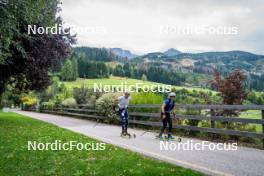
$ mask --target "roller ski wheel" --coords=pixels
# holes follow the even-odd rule
[[[174,141],[181,142],[183,140],[179,137],[175,138],[176,137],[166,137],[164,138],[168,141]]]
[[[123,132],[119,135],[122,137],[130,136],[126,133],[123,133]]]
[[[155,135],[155,139],[157,139],[161,141],[164,141],[164,137],[162,136],[157,135],[156,137]]]
[[[135,134],[125,133],[121,133],[121,135],[119,136],[124,137],[128,137],[129,139],[132,138],[136,138],[136,135]]]
[[[181,142],[182,140],[179,136],[177,140],[179,142]]]
[[[130,138],[136,138],[136,134],[127,133],[127,134],[129,137]]]

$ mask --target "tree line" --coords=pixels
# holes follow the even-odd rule
[[[135,64],[127,63],[123,64],[119,64],[114,67],[107,64],[99,59],[99,61],[94,59],[95,58],[90,58],[90,55],[87,56],[85,53],[75,53],[72,58],[65,61],[62,65],[59,75],[62,81],[75,81],[78,77],[83,78],[107,78],[111,75],[139,79],[141,79],[145,81],[148,80],[155,82],[157,82],[174,85],[182,85],[186,81],[186,77],[184,74],[169,70],[156,66],[145,67],[141,67]]]

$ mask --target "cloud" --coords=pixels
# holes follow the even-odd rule
[[[102,47],[119,47],[131,50],[138,53],[143,53],[164,50],[173,47],[186,52],[201,51],[212,51],[243,50],[264,55],[263,46],[263,39],[264,23],[262,19],[264,10],[264,3],[256,0],[248,1],[223,0],[225,1],[203,0],[199,1],[195,0],[184,1],[176,0],[81,0],[75,1],[69,0],[63,0],[61,15],[67,24],[90,29],[78,33],[78,45]],[[201,28],[206,30],[211,29],[225,28],[229,29],[233,27],[237,28],[237,34],[233,35],[229,34],[221,35],[207,31],[203,33],[193,32],[189,34],[185,34],[181,31],[175,32],[175,29],[184,29],[189,27],[193,30],[197,28]],[[161,32],[161,28],[168,25],[173,31],[168,34]]]

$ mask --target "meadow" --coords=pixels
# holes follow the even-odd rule
[[[239,117],[244,118],[256,119],[260,119],[262,118],[261,111],[257,110],[247,110],[249,111],[245,111],[241,113]],[[262,132],[262,125],[258,125],[254,124],[256,127],[256,132]]]
[[[93,88],[95,83],[96,84],[99,85],[99,84],[106,85],[121,85],[122,83],[124,84],[133,86],[137,84],[137,83],[139,84],[151,86],[151,85],[162,86],[168,86],[165,84],[148,81],[144,81],[136,79],[113,76],[109,77],[111,78],[105,78],[91,79],[87,79],[79,78],[75,81],[69,82],[63,82],[67,87],[71,89],[75,87],[79,87],[84,86],[89,88]],[[172,86],[172,88],[174,88],[177,90],[185,89],[191,91],[195,90],[198,91],[210,92],[210,91],[215,93],[215,92],[208,89],[198,88],[178,86]]]

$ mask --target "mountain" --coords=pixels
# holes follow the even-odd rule
[[[242,51],[211,52],[193,53],[183,53],[177,50],[172,48],[164,52],[154,52],[139,56],[130,52],[130,51],[119,48],[112,48],[108,49],[104,48],[78,47],[74,48],[75,53],[84,53],[87,59],[91,60],[104,61],[112,61],[114,60],[122,62],[124,58],[128,58],[132,62],[136,64],[144,64],[149,66],[156,65],[160,66],[164,68],[170,68],[181,72],[182,70],[193,73],[193,72],[205,74],[211,73],[216,68],[223,73],[227,73],[233,70],[238,69],[243,70],[250,74],[260,75],[264,73],[264,56]]]
[[[224,73],[232,72],[230,71],[237,69],[243,70],[249,73],[256,74],[264,74],[264,55],[258,55],[251,53],[243,51],[214,52],[192,53],[179,53],[173,49],[170,49],[164,53],[160,52],[155,52],[146,54],[138,57],[132,60],[138,63],[146,63],[149,65],[158,65],[165,68],[172,67],[172,69],[176,69],[181,71],[183,69],[188,72],[208,73],[212,73],[213,69],[216,68]]]
[[[182,52],[179,51],[173,48],[171,48],[169,49],[163,53],[167,56],[175,56],[182,53]]]
[[[242,70],[248,74],[247,84],[253,89],[263,91],[264,87],[264,55],[259,55],[243,51],[210,52],[194,53],[184,53],[172,48],[164,52],[153,52],[138,56],[130,52],[130,51],[119,48],[108,48],[74,47],[74,53],[86,57],[84,58],[91,61],[110,62],[114,61],[118,64],[129,63],[127,64],[133,65],[134,73],[138,73],[139,75],[147,71],[158,73],[169,72],[175,75],[182,75],[176,78],[172,76],[170,81],[176,81],[185,82],[192,85],[205,86],[212,78],[216,68],[222,75],[226,75],[235,70]],[[153,81],[163,82],[167,80],[167,76],[156,74],[153,78]],[[156,75],[159,79],[154,79]]]
[[[122,57],[124,57],[125,59],[125,57],[129,59],[133,59],[133,58],[137,57],[137,55],[132,53],[128,50],[124,50],[120,48],[110,48],[110,52],[111,51],[116,55]]]

